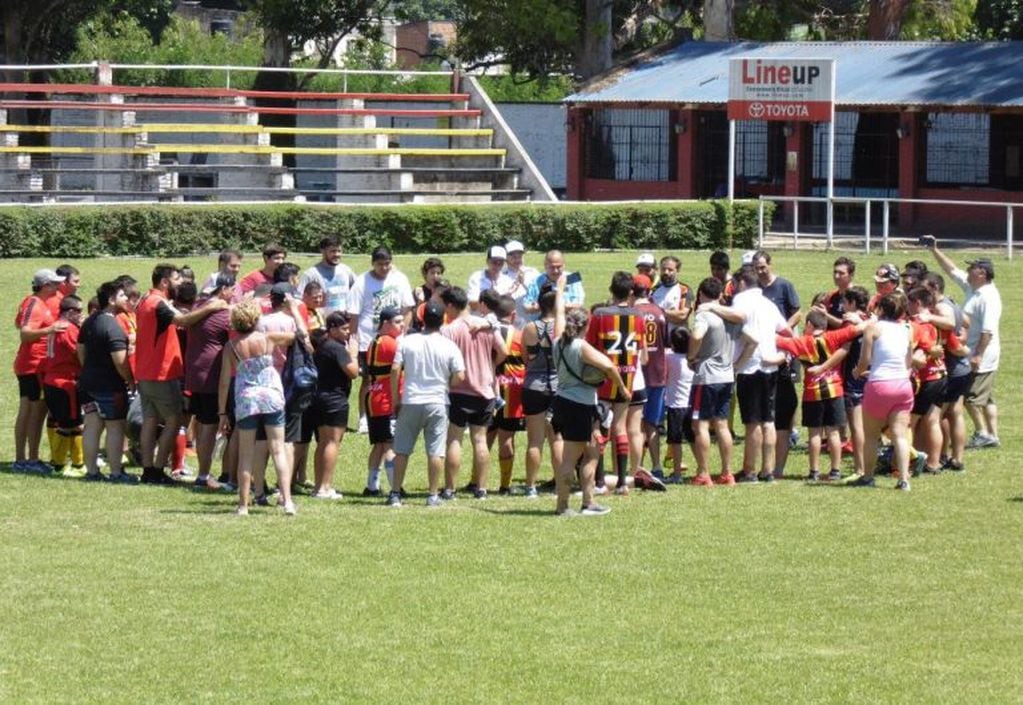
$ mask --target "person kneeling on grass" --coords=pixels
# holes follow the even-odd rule
[[[808,430],[809,481],[818,481],[821,477],[819,468],[822,438],[826,433],[831,465],[828,479],[834,481],[841,479],[841,443],[839,430],[846,422],[841,366],[849,352],[850,342],[861,334],[866,325],[865,321],[829,332],[827,315],[815,307],[806,316],[805,335],[795,338],[778,335],[776,341],[779,350],[804,361],[803,424]]]

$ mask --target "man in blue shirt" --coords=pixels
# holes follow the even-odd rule
[[[531,320],[536,318],[539,311],[538,301],[541,288],[548,281],[556,283],[565,270],[565,266],[563,253],[558,250],[551,250],[545,255],[544,265],[545,271],[533,280],[527,290],[524,301],[525,309]],[[564,297],[566,311],[583,307],[585,302],[585,293],[581,281],[581,276],[577,273],[571,273],[567,275]]]

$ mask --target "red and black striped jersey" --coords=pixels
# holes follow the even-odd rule
[[[810,375],[809,369],[824,362],[842,347],[860,334],[856,327],[850,326],[845,328],[824,332],[816,335],[810,334],[795,338],[776,336],[777,349],[797,357],[805,363],[803,401],[818,401],[842,397],[844,393],[843,381],[840,365],[833,368],[819,375]]]
[[[935,357],[931,351],[942,343],[938,329],[932,323],[925,323],[914,318],[910,320],[912,338],[914,350],[922,350],[926,355],[924,367],[915,369],[914,374],[915,379],[920,383],[943,379],[947,373],[943,353]]]
[[[662,309],[655,303],[648,302],[635,304],[635,308],[642,314],[643,320],[644,341],[647,351],[647,362],[643,367],[644,380],[647,387],[664,387],[667,379],[667,371],[665,351],[668,333],[667,320]]]
[[[611,305],[597,308],[592,314],[588,325],[586,341],[602,352],[616,365],[624,383],[629,390],[642,389],[645,385],[637,385],[637,378],[642,379],[642,373],[640,369],[640,352],[646,349],[645,336],[645,323],[642,312],[632,307]],[[606,379],[598,391],[599,399],[607,401],[621,401],[621,391],[611,379]]]
[[[505,359],[495,368],[495,375],[499,389],[499,394],[504,401],[503,413],[505,418],[523,418],[522,392],[526,371],[522,342],[522,331],[509,324],[501,323],[497,331],[506,355]]]
[[[389,416],[393,413],[393,402],[391,390],[391,375],[392,365],[397,348],[397,340],[392,336],[380,333],[372,342],[366,353],[366,371],[369,387],[369,393],[367,399],[367,415],[372,417]]]

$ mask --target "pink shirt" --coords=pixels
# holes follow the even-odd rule
[[[450,393],[464,394],[489,399],[495,398],[494,379],[494,355],[502,351],[502,343],[492,330],[481,330],[471,334],[468,324],[464,318],[460,318],[441,328],[441,333],[457,345],[462,354],[465,364],[465,380],[461,383],[450,387]]]
[[[295,322],[291,315],[281,311],[262,315],[255,330],[265,333],[292,333],[297,330]],[[282,372],[287,358],[287,347],[274,346],[272,355],[274,367],[278,370],[278,374]]]

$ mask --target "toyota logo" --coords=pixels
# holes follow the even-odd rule
[[[764,105],[760,102],[752,102],[749,107],[749,113],[752,118],[757,119],[761,118],[764,115],[765,109]]]

